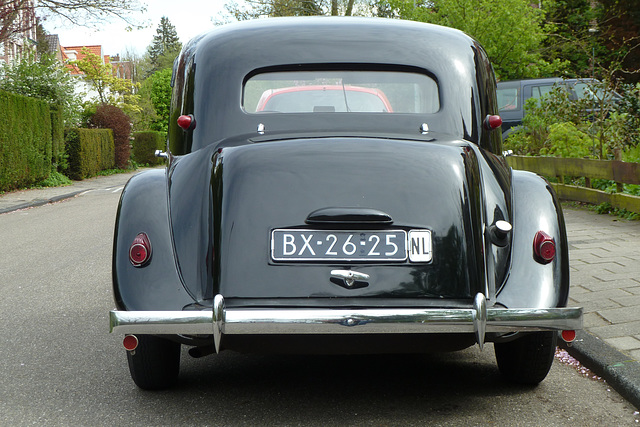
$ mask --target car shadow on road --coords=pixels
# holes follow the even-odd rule
[[[176,389],[162,393],[184,402],[195,401],[200,411],[229,424],[243,422],[288,425],[375,423],[397,422],[425,412],[447,416],[466,412],[475,405],[485,405],[494,396],[512,396],[530,392],[532,388],[510,384],[503,381],[495,364],[492,345],[481,352],[475,348],[461,352],[420,355],[366,355],[336,356],[278,355],[260,356],[226,352],[204,359],[195,360],[183,359],[179,384]]]

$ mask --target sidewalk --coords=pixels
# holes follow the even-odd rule
[[[86,191],[101,188],[106,188],[124,186],[130,177],[146,169],[139,169],[135,171],[91,178],[80,181],[73,181],[73,184],[69,186],[22,190],[3,194],[0,194],[0,214],[55,202],[73,197]]]
[[[584,330],[578,332],[577,338],[571,347],[564,346],[580,362],[602,377],[635,406],[640,407],[640,221],[630,221],[607,215],[599,215],[586,209],[564,206],[564,212],[569,242],[571,279],[570,306],[580,306],[584,308]],[[135,172],[93,178],[77,182],[67,187],[26,190],[0,195],[0,214],[70,198],[89,190],[122,187]]]
[[[584,307],[584,330],[578,333],[576,341],[572,347],[565,347],[575,358],[606,380],[623,396],[640,409],[640,221],[629,221],[609,215],[599,215],[583,208],[565,207],[563,208],[567,229],[569,248],[571,284],[569,305]]]

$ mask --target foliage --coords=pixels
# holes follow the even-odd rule
[[[622,218],[630,220],[640,220],[640,214],[633,212],[631,212],[625,209],[614,208],[610,203],[605,202],[590,208],[594,211],[599,214],[608,214],[615,215]]]
[[[35,10],[40,18],[58,18],[69,22],[74,25],[81,26],[101,25],[108,19],[114,17],[121,19],[132,27],[140,28],[132,18],[132,12],[140,12],[145,10],[138,0],[36,0]],[[34,15],[34,10],[31,0],[17,0],[3,1],[0,10],[0,41],[18,33],[32,29],[34,19],[20,19],[21,14]]]
[[[175,28],[166,16],[163,16],[160,23],[157,28],[151,44],[147,49],[147,53],[150,59],[151,67],[148,71],[148,75],[167,68],[171,69],[174,61],[183,46],[180,41]]]
[[[498,78],[504,80],[551,75],[564,67],[565,63],[558,59],[546,60],[541,56],[540,47],[545,38],[543,24],[544,12],[540,9],[532,7],[529,0],[505,0],[498,2],[491,0],[379,0],[377,3],[379,15],[387,17],[407,19],[453,27],[463,31],[478,40],[487,52]]]
[[[155,165],[164,163],[164,159],[155,156],[155,150],[165,150],[166,132],[161,132],[150,131],[146,132],[134,132],[133,139],[132,160],[138,164],[144,164]]]
[[[308,16],[331,15],[335,16],[339,15],[350,16],[354,14],[354,9],[358,9],[359,5],[361,10],[370,10],[367,0],[361,0],[357,2],[354,0],[245,0],[242,7],[235,1],[225,4],[226,11],[235,19],[240,21],[244,20],[257,19],[264,16],[274,17],[295,16]]]
[[[540,155],[560,157],[566,158],[571,157],[584,158],[592,156],[593,146],[593,140],[586,134],[578,130],[575,124],[568,122],[552,124],[549,128],[549,133],[544,147],[540,148]]]
[[[129,79],[120,78],[114,75],[111,65],[105,64],[101,57],[91,52],[86,48],[83,48],[82,53],[85,56],[80,60],[72,62],[84,73],[84,78],[89,81],[98,94],[97,101],[101,104],[111,104],[117,106],[126,112],[135,112],[141,110],[138,105],[139,99],[139,95],[133,93],[139,84],[133,82]]]
[[[600,69],[606,71],[615,68],[614,78],[623,79],[628,83],[638,83],[640,79],[640,40],[640,10],[637,0],[616,0],[614,1],[601,1],[596,3],[599,14],[597,18],[599,30],[597,34],[602,48],[596,55],[596,65],[600,65]],[[604,78],[604,76],[596,74],[596,77]],[[612,63],[616,67],[610,67]]]
[[[50,106],[51,118],[52,140],[52,156],[51,160],[52,164],[52,173],[57,171],[61,172],[67,169],[67,156],[65,151],[64,130],[64,123],[61,109],[57,106]]]
[[[65,138],[67,142],[67,151],[69,155],[69,167],[68,174],[70,178],[80,180],[91,176],[95,176],[100,170],[112,168],[115,164],[113,131],[106,129],[97,129],[71,128],[66,131]]]
[[[151,129],[157,131],[168,132],[169,112],[170,108],[172,91],[171,85],[172,69],[165,69],[155,73],[149,78],[151,85],[150,97],[157,117],[151,125]]]
[[[35,182],[46,178],[51,173],[52,142],[50,109],[48,103],[41,100],[0,91],[0,110],[3,116],[0,122],[0,191],[28,186]]]
[[[46,178],[36,183],[33,187],[58,187],[71,185],[72,181],[66,176],[60,172],[56,171],[52,171],[50,175]]]
[[[543,57],[548,60],[555,58],[563,58],[566,62],[565,75],[572,77],[591,76],[593,72],[593,58],[596,52],[601,56],[603,47],[600,42],[594,24],[599,14],[597,9],[593,8],[591,0],[546,0],[544,6],[546,13],[545,21],[547,29],[551,30],[543,45]]]
[[[129,117],[123,111],[117,107],[112,105],[101,105],[97,107],[96,112],[91,119],[91,124],[95,127],[112,130],[115,147],[115,165],[121,169],[127,169],[131,151],[130,139],[131,133],[131,125]]]
[[[621,101],[617,100],[619,96],[603,82],[591,82],[583,98],[576,100],[570,99],[569,92],[559,86],[550,93],[538,100],[532,98],[528,100],[525,106],[526,113],[521,130],[510,135],[504,146],[517,154],[534,155],[556,155],[564,157],[589,157],[602,159],[613,158],[616,150],[624,150],[637,146],[640,139],[640,129],[637,125],[640,116],[634,109],[640,101],[635,91],[625,92]]]
[[[69,124],[77,122],[79,99],[75,92],[75,84],[73,78],[62,64],[52,55],[43,55],[38,61],[32,56],[12,64],[3,64],[0,71],[4,76],[0,81],[0,89],[26,96],[38,98],[54,105],[59,105],[62,109],[65,123]]]

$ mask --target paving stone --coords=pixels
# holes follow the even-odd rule
[[[640,334],[640,321],[626,323],[616,324],[590,328],[590,331],[599,337],[603,339],[627,336],[635,336]]]
[[[622,300],[626,298],[631,298],[631,295],[627,292],[618,288],[599,291],[580,293],[572,295],[572,298],[576,301],[580,303],[590,301],[596,301],[604,299],[611,299],[615,302],[622,306],[628,305],[630,304],[624,304],[618,301],[616,298]]]
[[[636,360],[640,360],[640,350],[634,350],[629,352],[630,356]]]
[[[591,281],[590,282],[588,278],[578,281],[579,285],[589,290],[594,291],[598,291],[608,289],[620,288],[623,289],[634,287],[634,281],[630,279],[614,280],[606,282],[600,281]]]
[[[634,306],[638,308],[638,316],[640,319],[640,295],[636,295],[634,296],[629,296],[623,297],[625,296],[617,297],[610,297],[613,301],[623,306]],[[625,288],[624,292],[628,292]]]
[[[640,321],[640,310],[638,310],[638,307],[621,307],[623,308],[612,309],[598,310],[598,313],[604,318],[612,323],[623,323],[627,322]]]
[[[608,299],[602,299],[604,300],[589,301],[578,303],[578,306],[583,308],[584,313],[596,312],[598,313],[602,310],[613,310],[622,308],[620,305]]]
[[[616,348],[626,351],[633,350],[640,350],[640,341],[632,337],[621,337],[617,338],[613,338],[607,339],[605,341]]]
[[[570,287],[570,297],[574,295],[578,295],[584,293],[591,293],[593,292],[577,284],[572,283]],[[632,291],[630,293],[635,295]],[[638,289],[638,292],[640,292],[640,289]]]
[[[595,327],[606,326],[611,324],[605,320],[599,315],[595,312],[583,313],[583,329],[589,329]]]

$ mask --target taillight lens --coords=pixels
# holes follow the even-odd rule
[[[485,129],[489,130],[493,130],[499,128],[502,124],[502,120],[500,116],[498,115],[489,115],[485,118],[484,123],[484,125]]]
[[[187,130],[191,130],[195,128],[195,119],[193,115],[189,114],[190,115],[182,115],[178,117],[177,122],[177,123],[182,129]]]
[[[145,233],[139,233],[134,239],[130,247],[129,254],[129,258],[131,263],[136,267],[141,267],[145,265],[150,261],[151,257],[151,246],[150,241],[148,237]]]
[[[536,261],[542,264],[547,264],[551,262],[555,258],[556,252],[556,245],[555,240],[546,233],[542,231],[538,231],[534,237],[533,248]]]

